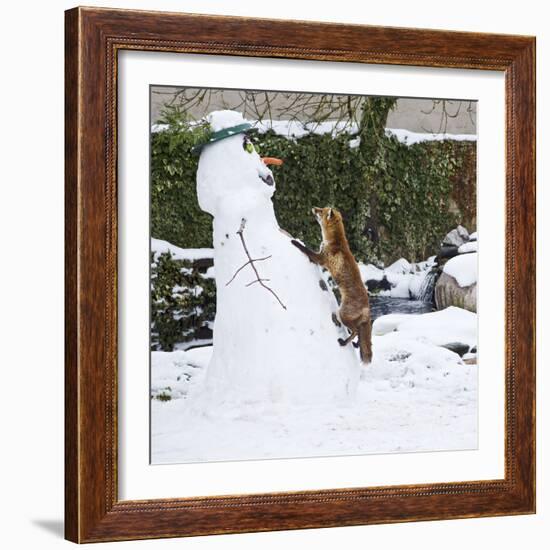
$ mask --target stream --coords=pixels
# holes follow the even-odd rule
[[[380,316],[396,313],[401,314],[418,314],[427,313],[435,310],[435,309],[432,303],[427,301],[415,300],[400,298],[393,298],[385,296],[369,296],[370,304],[372,322]]]

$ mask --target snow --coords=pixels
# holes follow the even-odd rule
[[[477,341],[477,315],[461,308],[451,306],[443,310],[419,315],[403,314],[392,314],[377,318],[373,324],[373,335],[381,336],[395,332],[399,333],[400,337],[417,340],[439,346],[457,342],[466,344],[471,348],[475,346]]]
[[[309,134],[313,134],[322,135],[330,133],[334,136],[341,133],[348,133],[352,134],[357,132],[357,125],[349,123],[345,121],[336,121],[330,120],[319,122],[303,122],[292,120],[273,120],[265,119],[262,121],[251,121],[260,133],[264,133],[270,130],[274,131],[278,135],[289,138],[299,138]]]
[[[154,254],[156,259],[160,255],[166,253],[170,253],[173,259],[193,261],[200,259],[213,258],[213,249],[209,248],[201,248],[183,249],[172,244],[167,241],[153,238],[151,238],[151,250]]]
[[[358,262],[359,269],[361,274],[361,277],[364,282],[371,280],[381,281],[385,275],[383,270],[371,264],[366,264]]]
[[[477,241],[478,239],[477,232],[475,232],[471,234],[470,235],[469,237],[470,241]]]
[[[213,132],[221,131],[220,130],[243,124],[247,122],[243,117],[241,113],[230,110],[218,110],[210,113],[206,118]]]
[[[475,241],[470,241],[465,243],[460,246],[459,246],[458,250],[459,254],[461,254],[473,252],[477,252],[478,250],[478,246],[477,241],[473,240]]]
[[[214,266],[210,266],[202,276],[205,279],[215,279],[215,268]]]
[[[411,272],[411,265],[405,258],[401,258],[386,268],[386,272],[400,274],[405,274]]]
[[[190,462],[404,452],[477,449],[477,365],[464,364],[457,354],[433,343],[463,340],[475,342],[477,315],[452,308],[443,312],[405,316],[388,320],[380,317],[378,325],[399,328],[373,337],[374,358],[372,363],[363,369],[355,400],[346,406],[320,403],[304,406],[297,404],[291,406],[269,402],[244,404],[207,411],[197,411],[186,395],[199,388],[206,375],[205,368],[188,369],[182,363],[182,355],[176,355],[170,381],[165,375],[170,354],[154,355],[152,377],[164,376],[161,385],[175,387],[174,398],[169,401],[152,400],[152,462],[156,464]],[[191,371],[191,380],[175,380],[175,375]],[[200,348],[204,365],[212,347]]]
[[[444,273],[454,278],[461,287],[467,287],[477,282],[477,273],[478,257],[477,253],[469,253],[467,254],[460,254],[452,258],[446,262],[443,268]]]
[[[151,352],[151,396],[158,399],[167,398],[174,399],[181,398],[187,395],[188,391],[200,380],[200,377],[196,377],[194,370],[199,369],[204,370],[211,355],[211,347],[205,347],[203,348],[197,348],[188,351],[158,352]]]
[[[346,121],[327,120],[320,122],[303,122],[295,120],[279,120],[265,119],[261,121],[244,119],[241,114],[230,111],[216,111],[217,122],[212,127],[214,131],[224,128],[248,122],[260,133],[272,131],[277,135],[294,140],[310,134],[322,135],[329,134],[334,136],[344,133],[354,136],[358,131],[357,124]],[[416,132],[397,128],[386,128],[386,135],[394,137],[400,142],[410,146],[421,142],[450,140],[455,141],[477,141],[477,134],[469,134],[433,133]],[[169,128],[167,124],[155,124],[150,128],[153,133],[164,131]],[[360,144],[360,137],[353,137],[349,143],[350,148],[357,148]],[[213,112],[206,118],[210,123]],[[227,113],[222,115],[219,113]]]
[[[390,296],[394,298],[410,298],[410,292],[409,292],[411,280],[411,275],[407,273],[401,273],[397,274],[390,272],[387,274],[387,278],[390,283],[392,287],[390,291]]]
[[[386,134],[396,137],[399,142],[409,145],[413,145],[419,143],[429,141],[443,141],[447,140],[458,141],[477,141],[477,134],[461,134],[439,133],[424,133],[414,132],[403,129],[394,129],[386,128]]]

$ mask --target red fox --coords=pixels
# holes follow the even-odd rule
[[[371,320],[368,292],[361,278],[358,265],[351,251],[346,236],[342,216],[338,210],[329,207],[321,208],[314,207],[312,211],[321,227],[323,241],[319,252],[312,251],[296,240],[291,240],[292,244],[304,253],[312,262],[328,269],[339,288],[341,296],[341,304],[339,312],[340,318],[343,323],[351,332],[347,339],[338,339],[340,345],[345,346],[358,335],[361,361],[367,365],[372,361]]]

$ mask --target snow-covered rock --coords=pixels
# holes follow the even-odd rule
[[[437,309],[442,309],[452,306],[457,306],[473,312],[477,311],[477,272],[478,256],[476,252],[472,252],[457,255],[446,262],[443,268],[443,273],[439,278],[435,287],[435,301]],[[478,244],[474,242],[466,244]]]
[[[464,254],[478,251],[478,245],[477,240],[473,240],[475,241],[469,241],[465,243],[458,247],[458,253],[460,254]]]
[[[464,343],[471,348],[477,345],[477,316],[473,313],[460,308],[451,306],[443,310],[419,315],[403,314],[391,314],[378,318],[373,324],[373,335],[381,336],[398,331],[401,337],[429,342],[437,346],[441,346],[455,342]]]
[[[460,254],[446,262],[443,268],[443,272],[456,280],[456,281],[460,287],[469,287],[477,282],[477,275],[478,271],[477,267],[478,263],[478,258],[477,253],[470,253],[466,254]]]
[[[386,273],[406,274],[411,272],[411,265],[405,258],[401,258],[396,261],[385,269]]]
[[[359,263],[359,267],[362,275],[363,280],[370,290],[393,298],[412,299],[420,299],[423,293],[426,280],[435,263],[435,255],[422,262],[410,263],[403,257],[384,269],[368,264]]]
[[[443,240],[442,243],[443,246],[454,246],[458,247],[469,240],[469,236],[468,232],[464,227],[459,225],[454,229],[447,234]]]
[[[370,280],[375,281],[380,281],[384,278],[385,274],[384,275],[384,270],[377,267],[371,264],[366,264],[359,262],[358,264],[361,275],[362,281],[366,282]]]

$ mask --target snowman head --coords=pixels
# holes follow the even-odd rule
[[[275,180],[268,164],[283,164],[279,159],[268,157],[261,158],[245,131],[251,127],[239,112],[225,110],[210,113],[207,118],[211,132],[211,138],[201,147],[197,178],[197,193],[200,207],[214,216],[222,209],[227,201],[242,200],[243,203],[269,201],[275,190]]]

